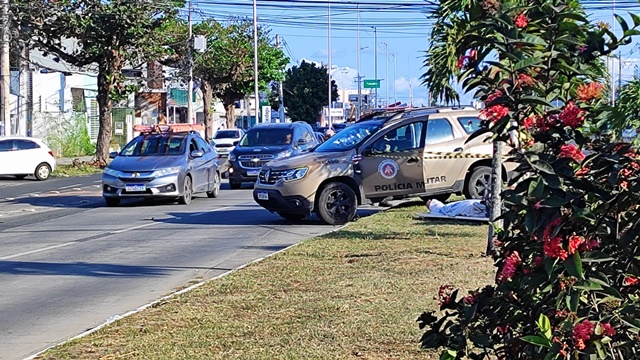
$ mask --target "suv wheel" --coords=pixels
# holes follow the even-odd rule
[[[229,184],[231,189],[240,189],[242,185],[242,183],[240,182],[230,181]]]
[[[466,198],[471,199],[482,199],[485,194],[489,191],[491,183],[491,168],[487,166],[479,166],[473,170],[468,182],[464,191]]]
[[[191,203],[193,191],[192,188],[192,181],[191,176],[187,175],[184,180],[184,187],[182,196],[179,197],[178,201],[180,204],[187,205]]]
[[[220,190],[221,179],[219,173],[216,171],[214,174],[213,185],[213,189],[209,192],[206,193],[209,198],[216,198],[219,196]]]
[[[294,221],[298,221],[304,219],[305,215],[301,214],[290,213],[282,212],[278,212],[277,211],[278,215],[287,220]]]
[[[326,223],[332,225],[342,225],[352,220],[355,216],[357,208],[357,201],[355,193],[348,185],[338,182],[334,182],[328,184],[323,187],[318,198],[316,213],[321,220]]]

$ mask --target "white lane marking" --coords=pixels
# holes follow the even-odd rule
[[[33,193],[28,196],[32,197],[40,197],[40,194],[38,193]]]
[[[54,194],[60,194],[60,191],[52,190],[53,191],[49,191],[49,193]]]
[[[7,201],[12,201],[16,199],[12,197],[8,197],[4,199]]]
[[[51,246],[43,248],[33,250],[21,253],[11,255],[3,257],[0,257],[0,260],[7,260],[19,257],[38,253],[46,251],[64,247],[77,243],[77,241],[72,241],[74,242],[70,242]]]
[[[147,227],[158,224],[158,222],[152,222],[154,223],[150,223],[136,226],[119,230],[109,232],[109,234],[117,234],[129,231]]]
[[[101,180],[98,180],[94,181],[94,183],[100,183],[103,181]]]
[[[81,185],[83,184],[72,184],[74,185],[63,186],[65,187],[61,187],[58,189],[66,189],[76,187]]]

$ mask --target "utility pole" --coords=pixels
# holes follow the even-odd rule
[[[360,52],[361,48],[360,43],[360,23],[359,4],[357,4],[357,72],[358,94],[358,102],[356,110],[356,121],[360,119],[361,115],[362,99],[361,100],[362,94],[361,88],[360,61]]]
[[[258,35],[257,12],[257,0],[253,0],[253,11],[254,49],[254,85],[255,107],[255,119],[256,123],[260,123],[259,116],[259,108],[260,104],[258,80]],[[249,107],[246,108],[249,110]]]
[[[619,64],[618,67],[618,90],[619,92],[622,87],[622,62],[621,53],[619,50],[618,55]]]
[[[386,85],[385,94],[385,107],[389,107],[389,58],[388,60],[389,54],[389,48],[388,43],[384,42],[381,43],[385,45],[385,72],[386,70],[385,79],[385,87]]]
[[[331,98],[332,92],[331,71],[332,69],[331,39],[331,6],[330,8],[331,1],[329,0],[327,4],[328,4],[328,46],[328,108],[327,112],[328,116],[328,127],[331,128],[332,126],[332,121],[331,110],[332,102]]]
[[[394,103],[397,103],[396,90],[397,69],[397,53],[392,53],[391,55],[393,56],[394,60],[394,68],[393,87],[393,93]]]
[[[611,62],[611,101],[613,106],[615,106],[616,102],[616,98],[615,75],[615,66],[612,57]],[[612,31],[615,36],[616,30],[616,21],[615,16],[616,2],[617,1],[613,0],[612,7]]]
[[[10,55],[9,8],[9,0],[1,0],[1,25],[0,33],[2,43],[0,49],[0,109],[0,123],[3,124],[4,130],[4,134],[0,134],[1,135],[11,135],[10,112]]]
[[[279,120],[281,123],[285,122],[284,102],[283,101],[283,80],[281,80],[278,85],[279,105]],[[280,41],[280,37],[277,33],[276,36],[276,45],[279,50],[280,48],[281,43]]]
[[[378,72],[377,55],[378,51],[377,40],[377,29],[374,25],[373,27],[374,31],[374,74],[375,80],[378,80]],[[375,88],[374,95],[374,108],[377,109],[378,107],[378,88]]]
[[[193,47],[194,45],[193,40],[192,17],[192,1],[189,1],[188,20],[188,66],[189,74],[187,90],[187,123],[191,124],[195,123],[193,119],[193,101],[192,97],[193,87]]]

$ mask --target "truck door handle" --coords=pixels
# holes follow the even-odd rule
[[[455,151],[453,152],[458,153],[463,152],[464,149],[460,147],[457,148],[453,150]]]
[[[415,158],[410,158],[407,162],[407,164],[414,164],[418,163],[419,159]]]

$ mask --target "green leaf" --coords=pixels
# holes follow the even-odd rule
[[[623,35],[626,37],[628,37],[640,35],[640,30],[635,29],[632,29],[625,31]]]
[[[535,335],[526,335],[528,336],[524,336],[520,339],[529,343],[547,348],[551,348],[551,342],[547,339],[541,336]]]
[[[541,201],[540,205],[547,207],[559,207],[563,206],[568,203],[568,200],[556,196],[552,196],[545,199]]]
[[[528,190],[528,195],[537,199],[542,197],[544,190],[544,183],[538,179],[535,179],[530,182]]]
[[[630,17],[631,17],[634,24],[634,27],[636,27],[640,26],[640,16],[637,15],[632,13],[629,13]]]
[[[537,36],[530,33],[524,33],[522,36],[524,42],[535,45],[546,45],[546,41],[543,39]]]
[[[521,103],[539,105],[547,107],[552,107],[554,106],[545,99],[537,97],[526,96],[522,96],[524,97],[521,97]]]
[[[563,263],[567,271],[570,275],[582,280],[584,277],[583,273],[582,262],[580,256],[578,252],[576,252]]]
[[[541,336],[542,334],[546,339],[550,340],[551,338],[551,326],[549,318],[545,315],[541,313],[537,322],[537,325],[541,332]]]
[[[517,71],[521,69],[530,67],[537,64],[541,63],[544,59],[540,57],[530,57],[521,60],[517,62],[514,66],[513,71]]]
[[[583,280],[574,284],[573,288],[583,290],[603,290],[602,285],[594,281],[588,280]]]
[[[543,160],[536,160],[538,161],[533,161],[531,164],[533,168],[541,172],[549,174],[555,175],[555,173],[553,167],[547,162]]]
[[[440,360],[455,360],[457,355],[457,352],[453,350],[448,349],[443,352],[440,357]]]
[[[535,231],[536,227],[537,214],[533,211],[527,211],[525,215],[525,226],[527,230],[529,233],[533,233]]]
[[[567,307],[570,311],[575,312],[577,311],[579,301],[579,297],[580,297],[579,293],[575,291],[565,297]]]
[[[615,18],[618,22],[620,25],[623,32],[624,33],[626,33],[629,29],[629,28],[625,20],[620,16],[616,14],[615,13]]]

